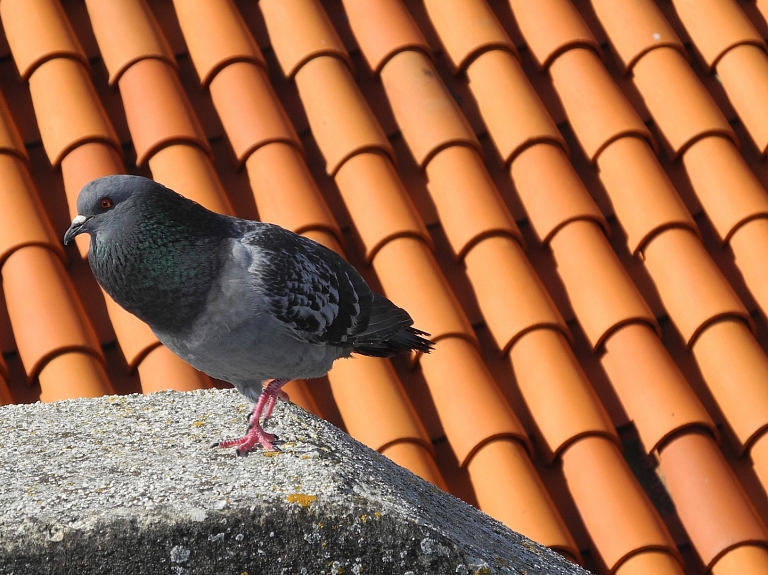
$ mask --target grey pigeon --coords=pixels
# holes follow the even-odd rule
[[[433,347],[427,333],[413,328],[410,314],[370,289],[358,272],[339,255],[317,243],[278,226],[214,213],[152,180],[136,176],[114,175],[93,180],[82,188],[77,201],[78,214],[63,237],[65,245],[82,232],[90,234],[89,264],[98,282],[116,302],[148,324],[161,342],[188,363],[209,375],[231,383],[254,404],[245,436],[213,444],[223,447],[236,447],[238,455],[244,455],[258,444],[272,451],[274,436],[264,431],[260,421],[270,416],[282,386],[292,379],[309,379],[327,374],[335,360],[356,353],[380,358],[411,350],[428,353]]]

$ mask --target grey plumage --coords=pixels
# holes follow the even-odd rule
[[[262,410],[268,416],[281,385],[291,379],[320,377],[328,372],[335,360],[355,352],[384,358],[409,349],[428,353],[433,345],[422,332],[413,328],[411,316],[384,297],[371,291],[359,273],[335,252],[278,226],[216,214],[147,178],[123,175],[102,177],[83,186],[77,201],[78,214],[64,238],[65,244],[81,232],[92,235],[88,261],[97,280],[117,303],[147,323],[161,342],[193,366],[214,377],[230,382],[256,404],[247,436],[233,444],[245,453],[257,442],[271,449],[271,438],[258,424]],[[262,397],[262,382],[271,378],[280,383],[267,387],[268,398]]]

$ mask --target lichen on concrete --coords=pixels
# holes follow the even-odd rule
[[[398,466],[295,405],[281,401],[266,429],[277,433],[282,451],[237,458],[231,450],[210,449],[210,442],[241,433],[249,405],[235,391],[207,390],[73,400],[48,404],[14,405],[0,408],[0,575],[45,573],[66,574],[292,574],[520,573],[533,574],[587,573],[556,554],[505,528],[499,523]]]

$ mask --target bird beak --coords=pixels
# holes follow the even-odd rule
[[[86,230],[83,229],[84,225],[92,218],[81,215],[77,215],[72,221],[71,225],[64,235],[63,240],[64,244],[66,245],[73,240],[74,236],[75,237]]]

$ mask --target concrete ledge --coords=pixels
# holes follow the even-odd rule
[[[408,472],[295,405],[280,401],[268,429],[277,433],[283,451],[237,458],[231,450],[209,449],[211,441],[240,434],[244,428],[248,404],[237,392],[213,390],[187,393],[174,392],[65,401],[52,404],[14,405],[0,408],[0,574],[237,574],[490,574],[494,573],[575,574],[587,572]]]

